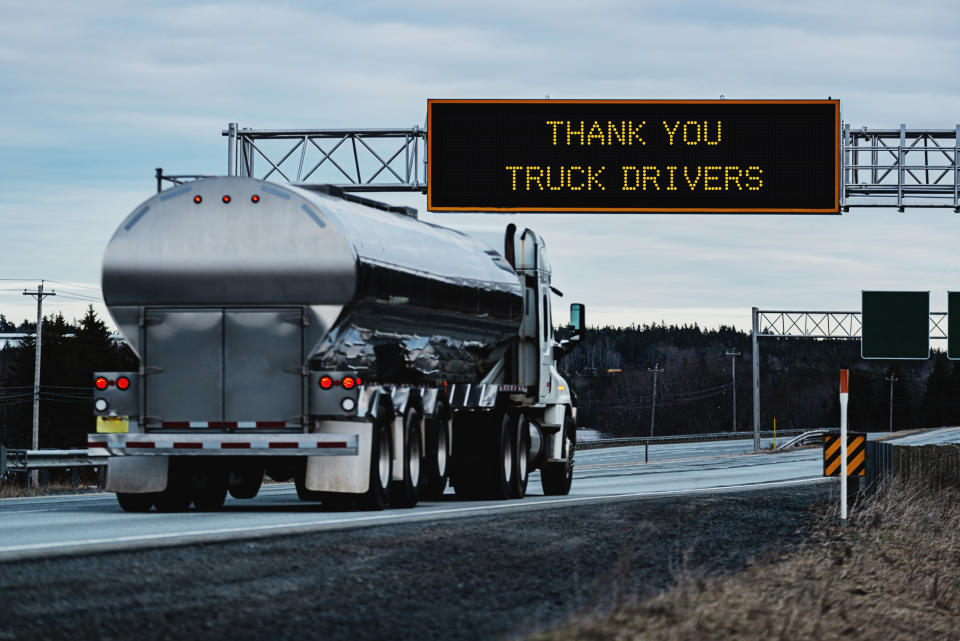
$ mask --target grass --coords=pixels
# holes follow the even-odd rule
[[[38,487],[27,488],[17,484],[0,482],[0,499],[5,498],[14,498],[48,496],[67,494],[75,494],[88,493],[96,490],[96,486],[86,486],[82,484],[78,487],[70,484],[53,483]]]
[[[839,639],[960,639],[960,489],[928,490],[920,485],[890,485],[885,491],[855,505],[846,526],[840,525],[836,506],[824,506],[807,541],[780,557],[764,559],[733,576],[706,580],[681,573],[672,589],[644,601],[624,600],[607,613],[579,617],[562,626],[534,635],[536,641],[569,640],[612,640],[789,639],[817,641]]]

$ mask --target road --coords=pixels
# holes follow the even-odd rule
[[[541,497],[538,475],[531,476],[530,493],[526,499],[506,502],[458,502],[450,492],[442,501],[424,502],[412,510],[389,510],[382,512],[328,512],[317,505],[299,501],[292,484],[265,485],[257,499],[242,501],[229,499],[221,513],[190,512],[175,514],[128,514],[121,511],[111,493],[37,498],[0,500],[0,561],[103,551],[148,548],[410,522],[458,518],[496,513],[506,513],[636,498],[776,487],[822,481],[820,449],[802,450],[775,455],[750,453],[752,440],[654,445],[650,449],[650,463],[644,463],[644,447],[625,447],[578,451],[573,488],[568,497]]]

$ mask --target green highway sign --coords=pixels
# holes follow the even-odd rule
[[[947,354],[949,359],[960,360],[960,292],[952,292],[948,292],[947,347]]]
[[[865,359],[926,359],[930,357],[929,336],[929,291],[862,291],[862,327],[861,356]]]

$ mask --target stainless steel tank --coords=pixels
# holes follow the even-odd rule
[[[352,370],[373,380],[388,382],[479,381],[517,333],[522,313],[522,291],[518,276],[498,252],[461,232],[420,221],[396,208],[382,209],[304,187],[278,185],[246,178],[224,177],[193,182],[155,195],[134,210],[120,225],[105,252],[102,281],[105,301],[119,327],[140,355],[151,309],[303,308],[305,326],[303,355],[311,369]]]

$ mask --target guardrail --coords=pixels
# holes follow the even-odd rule
[[[810,430],[802,433],[795,437],[790,439],[773,449],[778,452],[794,447],[800,447],[810,441],[818,440],[822,442],[827,434],[835,433],[839,432],[839,428],[824,428],[824,429]]]
[[[729,440],[753,439],[753,432],[725,432],[717,433],[645,437],[634,437],[602,439],[577,443],[576,450],[582,450],[615,447],[664,444],[690,443]],[[790,430],[777,430],[776,436],[793,436],[801,434],[804,430],[794,429]],[[762,438],[771,438],[775,435],[773,431],[764,431],[760,433]]]
[[[863,491],[872,491],[878,489],[887,481],[895,479],[899,482],[915,482],[924,484],[937,489],[944,487],[960,487],[960,444],[925,445],[917,446],[878,441],[868,441],[866,445],[866,464]]]
[[[93,459],[87,456],[87,449],[40,449],[36,450],[18,449],[8,449],[0,444],[0,477],[8,472],[23,473],[34,470],[78,468],[83,467],[97,467],[106,464],[102,459]]]

